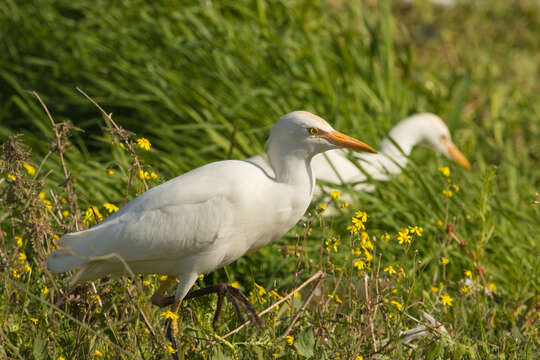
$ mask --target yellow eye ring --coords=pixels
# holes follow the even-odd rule
[[[308,131],[311,135],[316,135],[320,132],[319,131],[317,128],[311,127],[313,128],[309,128]]]

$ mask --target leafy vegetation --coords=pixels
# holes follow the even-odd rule
[[[358,193],[346,207],[337,188],[331,199],[343,209],[336,217],[325,217],[319,199],[303,220],[285,238],[198,281],[198,287],[224,280],[243,289],[261,311],[290,293],[290,297],[265,315],[265,328],[246,327],[224,338],[240,325],[229,303],[215,333],[211,326],[215,297],[186,302],[180,310],[180,341],[185,358],[318,358],[322,359],[415,358],[539,358],[538,261],[540,161],[540,104],[539,67],[540,9],[534,1],[467,2],[444,10],[423,2],[414,6],[378,0],[355,5],[337,1],[144,2],[9,0],[0,3],[0,136],[3,143],[0,168],[0,259],[2,266],[0,302],[0,356],[19,359],[130,358],[169,358],[162,311],[147,301],[160,282],[158,276],[105,279],[69,290],[68,275],[51,275],[43,262],[62,234],[92,225],[149,187],[213,160],[244,158],[263,151],[269,128],[281,115],[300,108],[311,111],[373,146],[399,119],[421,110],[437,113],[447,121],[455,141],[471,161],[474,171],[466,172],[425,148],[414,151],[411,165],[392,182],[378,184],[375,193]],[[405,344],[404,332],[423,324],[430,328],[424,337]],[[104,109],[102,113],[76,86]],[[312,281],[296,293],[295,289],[308,279]]]

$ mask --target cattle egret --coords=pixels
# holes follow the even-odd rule
[[[311,159],[315,154],[338,148],[347,148],[358,151],[375,152],[370,146],[334,130],[324,119],[305,111],[297,111],[284,116],[273,126],[267,145],[267,152],[270,162],[271,174],[250,161],[232,160],[211,163],[184,174],[149,190],[136,198],[98,225],[83,231],[64,235],[60,240],[62,248],[53,252],[47,259],[47,267],[55,273],[81,268],[73,278],[74,282],[88,281],[108,275],[116,276],[127,274],[126,265],[134,273],[157,273],[170,276],[151,298],[154,304],[162,306],[173,304],[172,310],[176,313],[182,300],[213,292],[218,293],[218,306],[213,320],[217,320],[224,295],[233,302],[240,316],[239,305],[244,307],[253,320],[259,320],[247,301],[239,291],[225,285],[217,285],[187,294],[200,274],[211,272],[233,262],[240,257],[255,251],[284,235],[304,214],[312,198],[315,181],[311,168]],[[163,297],[164,292],[175,278],[179,279],[175,297]],[[169,336],[175,350],[177,329],[176,319],[169,322]]]
[[[465,168],[470,169],[470,165],[468,161],[451,140],[449,129],[439,117],[430,113],[421,113],[409,117],[401,121],[390,130],[388,137],[382,140],[380,152],[376,154],[355,154],[354,158],[362,168],[357,166],[353,161],[349,160],[347,152],[342,149],[337,149],[315,156],[312,162],[312,168],[316,179],[333,184],[351,183],[356,191],[372,191],[375,186],[365,183],[369,178],[382,181],[389,180],[391,176],[399,174],[408,162],[408,157],[415,146],[419,144],[424,144],[454,161]],[[261,156],[257,155],[248,160],[260,165],[270,172],[271,170]],[[329,192],[330,188],[323,186],[324,192]]]

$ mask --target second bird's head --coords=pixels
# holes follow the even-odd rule
[[[348,148],[352,150],[365,152],[376,153],[374,149],[368,145],[356,139],[335,130],[323,118],[306,111],[295,111],[280,118],[273,126],[271,132],[267,145],[269,147],[278,146],[285,150],[295,151],[296,150],[306,151],[308,156],[313,156],[319,153],[330,150],[340,148]]]

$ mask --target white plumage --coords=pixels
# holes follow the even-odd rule
[[[87,230],[64,235],[60,240],[62,248],[53,252],[47,259],[47,266],[54,272],[64,272],[83,266],[76,279],[80,281],[91,280],[107,275],[127,274],[122,258],[134,273],[157,273],[180,277],[175,299],[181,300],[192,286],[199,274],[211,272],[281,237],[301,218],[311,201],[314,184],[310,163],[313,156],[321,152],[341,147],[374,152],[370,147],[357,140],[337,132],[326,121],[310,113],[299,111],[284,116],[273,126],[268,143],[268,156],[272,165],[265,170],[252,162],[235,160],[216,162],[203,166],[149,190],[133,200],[103,222]]]

